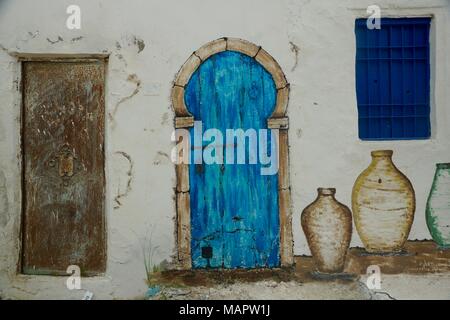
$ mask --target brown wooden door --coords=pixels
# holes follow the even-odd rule
[[[41,61],[23,62],[23,179],[24,213],[22,271],[28,274],[66,274],[66,270],[69,265],[78,265],[84,275],[104,273],[106,262],[106,245],[104,203],[104,85],[105,63],[100,60],[74,61]]]

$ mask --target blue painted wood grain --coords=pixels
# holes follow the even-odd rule
[[[214,164],[190,165],[191,245],[193,268],[206,268],[208,261],[202,257],[201,248],[209,246],[213,247],[213,256],[209,263],[212,268],[240,268],[275,267],[280,265],[279,248],[279,223],[277,183],[278,175],[260,175],[261,164],[248,164],[248,157],[245,164]],[[203,63],[192,76],[185,90],[185,103],[196,121],[202,121],[203,132],[210,128],[220,129],[225,140],[227,129],[267,129],[267,119],[274,109],[276,100],[276,88],[271,75],[254,59],[238,52],[226,51],[212,56]],[[224,146],[224,160],[230,147]],[[191,128],[192,147],[194,133]],[[234,145],[235,159],[238,151]],[[268,150],[270,150],[270,132]]]

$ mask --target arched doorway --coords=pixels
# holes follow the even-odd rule
[[[172,92],[172,101],[176,116],[175,128],[188,128],[194,137],[194,121],[202,121],[201,133],[208,129],[214,128],[224,131],[228,129],[273,129],[278,147],[278,171],[272,175],[258,175],[259,164],[177,164],[177,248],[180,267],[188,269],[205,267],[246,268],[288,266],[293,264],[292,234],[288,169],[288,120],[285,115],[288,100],[289,86],[281,69],[275,60],[262,48],[241,39],[222,38],[206,44],[190,56],[177,75]],[[235,143],[227,146],[228,140],[223,146],[224,158],[228,151],[235,150]]]

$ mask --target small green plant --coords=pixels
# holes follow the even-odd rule
[[[160,272],[160,266],[154,262],[154,255],[159,251],[159,246],[153,244],[153,239],[153,227],[149,235],[148,231],[142,246],[143,250],[144,265],[146,273],[147,280],[147,284],[151,286],[152,280],[152,276],[156,273]]]

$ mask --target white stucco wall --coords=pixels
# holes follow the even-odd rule
[[[357,176],[370,163],[370,151],[374,149],[394,149],[394,162],[412,181],[417,195],[417,211],[410,239],[429,238],[424,216],[425,203],[433,177],[435,162],[450,162],[450,60],[450,2],[446,0],[426,0],[377,1],[383,16],[432,16],[431,47],[432,139],[424,141],[362,142],[358,138],[354,67],[355,59],[354,19],[366,16],[366,7],[374,2],[363,0],[281,0],[262,0],[114,1],[83,0],[71,1],[5,1],[0,1],[0,296],[15,298],[82,298],[83,291],[69,291],[65,286],[66,277],[31,276],[17,275],[20,240],[21,199],[20,138],[20,102],[17,81],[20,77],[20,65],[12,53],[110,53],[107,76],[106,113],[115,112],[113,120],[106,119],[106,211],[108,235],[108,259],[106,276],[84,279],[82,285],[98,298],[130,298],[142,296],[146,286],[142,246],[152,232],[152,242],[160,248],[154,262],[170,260],[175,248],[174,168],[168,157],[171,149],[170,136],[174,126],[169,93],[175,75],[183,63],[192,52],[211,40],[225,36],[245,39],[260,45],[272,55],[282,67],[291,86],[289,108],[290,170],[295,254],[309,254],[300,225],[300,214],[304,207],[315,199],[317,187],[337,187],[337,199],[350,206],[352,186]],[[81,30],[66,29],[66,7],[75,3],[81,7],[82,21]],[[118,209],[114,200],[118,190],[125,191],[129,162],[119,152],[126,152],[133,161],[131,189],[121,200],[122,204]],[[140,80],[139,92],[117,106],[121,99],[132,94]],[[361,245],[355,230],[352,245]],[[292,44],[299,47],[297,64]]]

